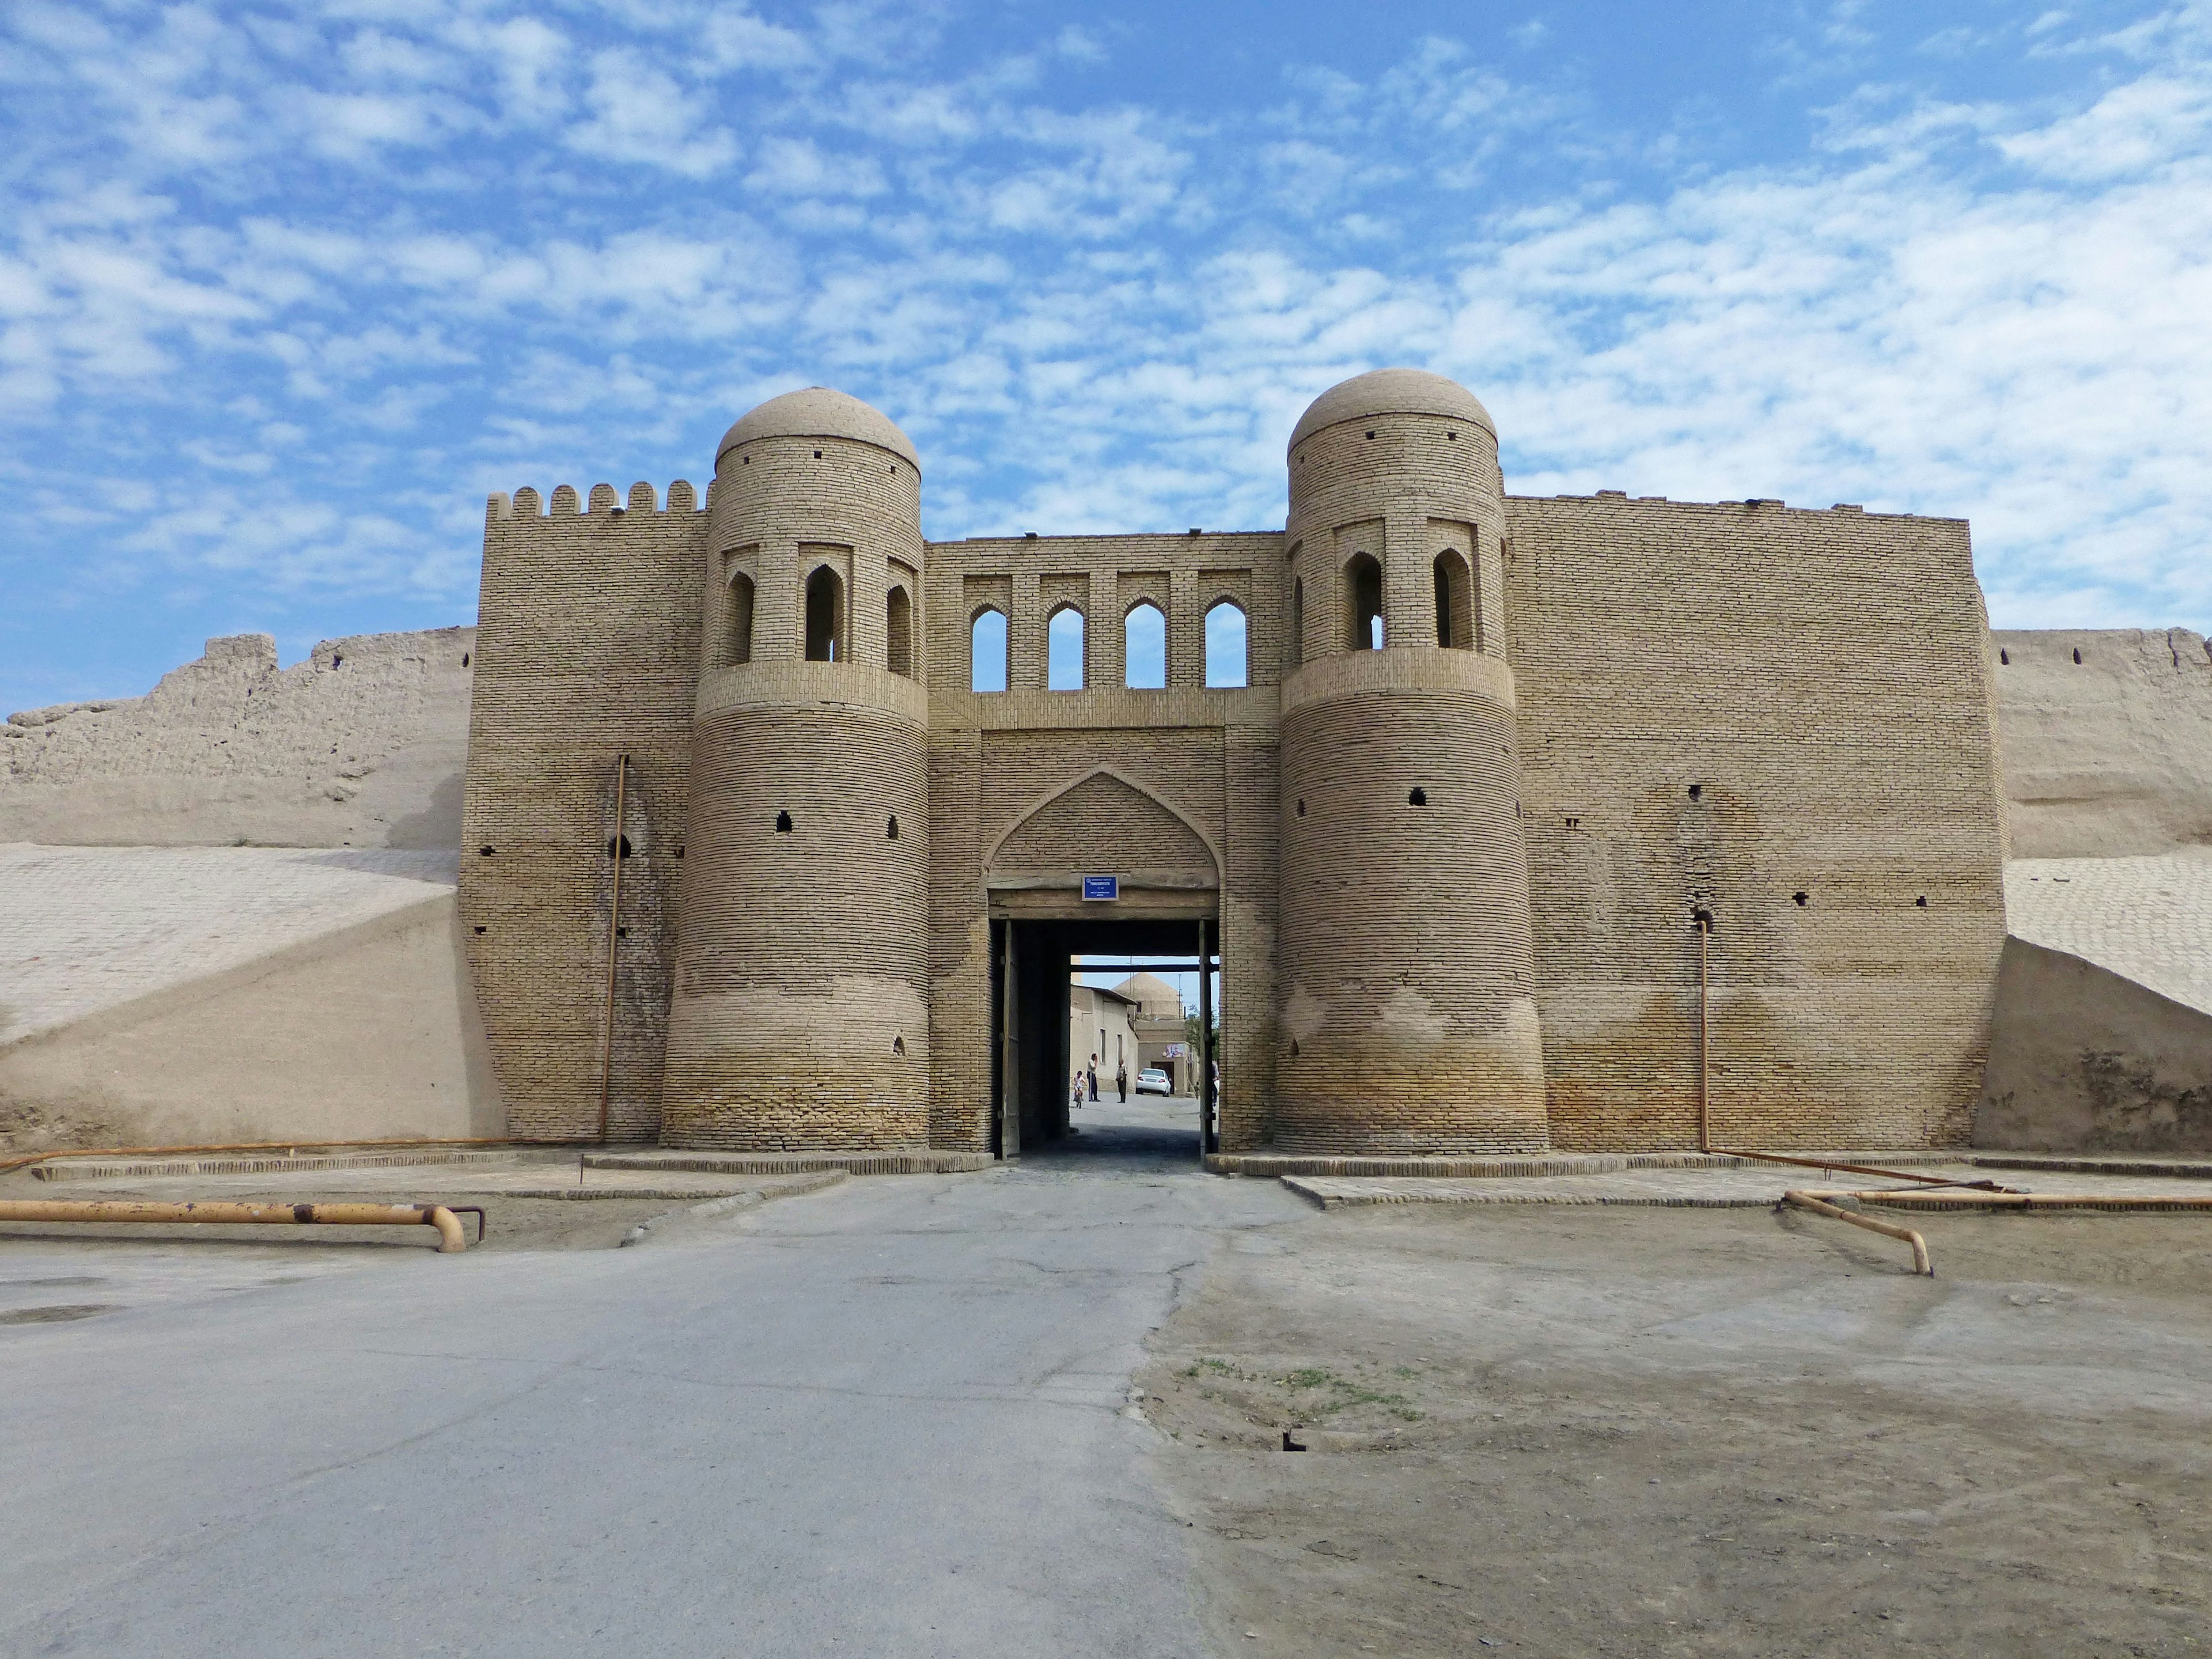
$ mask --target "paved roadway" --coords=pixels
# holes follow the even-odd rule
[[[1187,1537],[1144,1467],[1153,1431],[1123,1413],[1142,1342],[1222,1234],[1311,1213],[1278,1184],[1197,1175],[1186,1133],[1102,1127],[1120,1111],[1087,1108],[1073,1150],[976,1176],[859,1179],[634,1250],[441,1256],[315,1249],[313,1271],[298,1247],[0,1241],[0,1304],[115,1303],[80,1322],[0,1324],[0,1435],[11,1453],[9,1502],[0,1508],[0,1653],[105,1656],[549,1655],[1194,1656],[1202,1650],[1191,1601]],[[1156,1103],[1128,1119],[1166,1123]]]

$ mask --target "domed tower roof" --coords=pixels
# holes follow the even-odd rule
[[[818,386],[787,392],[766,401],[740,417],[726,432],[717,448],[717,460],[733,446],[759,438],[774,436],[838,437],[866,442],[902,458],[920,471],[919,456],[911,442],[894,422],[868,404],[833,389]]]
[[[1174,1018],[1181,1013],[1181,996],[1175,987],[1150,973],[1137,973],[1126,979],[1113,988],[1121,994],[1138,1001],[1147,1017]]]
[[[1395,368],[1372,371],[1351,378],[1326,391],[1309,406],[1294,429],[1288,447],[1293,450],[1314,433],[1339,423],[1376,415],[1419,413],[1466,420],[1496,435],[1495,423],[1480,402],[1464,388],[1447,377],[1419,369]]]

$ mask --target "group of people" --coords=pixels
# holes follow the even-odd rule
[[[1086,1067],[1079,1069],[1073,1076],[1071,1102],[1073,1108],[1081,1108],[1086,1097],[1093,1103],[1099,1102],[1098,1058],[1095,1054],[1090,1056]],[[1128,1097],[1128,1075],[1125,1060],[1118,1066],[1115,1076],[1115,1085],[1121,1103],[1126,1103]]]

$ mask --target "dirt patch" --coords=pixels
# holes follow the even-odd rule
[[[1199,1539],[1204,1613],[1223,1652],[1823,1655],[2177,1655],[2204,1652],[2211,1571],[2212,1221],[2185,1216],[1932,1216],[1923,1218],[1941,1278],[1911,1278],[1902,1248],[1829,1223],[1749,1212],[1514,1208],[1342,1211],[1231,1242],[1154,1344],[1143,1407],[1165,1433],[1159,1470]]]

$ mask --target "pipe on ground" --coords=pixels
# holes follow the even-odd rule
[[[466,1247],[465,1235],[459,1218],[447,1206],[362,1203],[286,1204],[206,1202],[166,1203],[131,1201],[0,1200],[0,1221],[99,1223],[373,1225],[384,1224],[423,1224],[434,1227],[440,1237],[440,1253],[461,1253]]]
[[[1932,1277],[1934,1273],[1924,1237],[1917,1231],[1845,1210],[1823,1198],[1804,1191],[1793,1190],[1784,1193],[1782,1204],[1802,1208],[1907,1243],[1913,1251],[1915,1273]],[[1838,1194],[1827,1196],[1859,1196]]]

